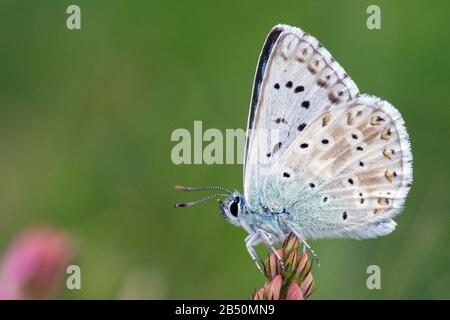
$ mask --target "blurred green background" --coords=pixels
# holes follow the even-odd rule
[[[48,224],[65,229],[77,240],[80,254],[78,260],[82,273],[82,290],[64,292],[64,298],[187,298],[191,299],[248,298],[264,281],[246,252],[243,241],[246,232],[224,222],[214,203],[183,210],[172,209],[172,203],[198,197],[172,191],[175,184],[221,185],[242,190],[242,165],[174,165],[171,161],[171,132],[177,128],[193,129],[193,120],[203,120],[203,128],[245,128],[252,83],[258,55],[267,33],[273,25],[280,22],[301,27],[318,38],[333,54],[358,85],[361,91],[379,96],[393,103],[403,114],[410,134],[414,158],[414,183],[396,231],[387,237],[373,240],[320,240],[310,242],[321,257],[321,266],[313,269],[317,287],[312,299],[331,299],[450,298],[450,213],[449,184],[450,179],[449,28],[450,1],[359,1],[169,1],[36,1],[0,0],[0,251],[4,250],[17,232],[34,224]],[[82,30],[70,32],[66,27],[66,7],[74,3],[81,7]],[[368,290],[366,268],[373,264],[381,266],[382,290]],[[371,3],[381,6],[381,31],[366,28],[367,8]]]

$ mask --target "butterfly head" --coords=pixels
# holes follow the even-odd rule
[[[241,226],[241,215],[245,210],[245,202],[243,196],[237,191],[233,192],[225,188],[216,186],[212,187],[194,187],[176,186],[176,191],[186,192],[197,191],[214,190],[218,190],[222,192],[222,193],[213,194],[196,201],[179,203],[175,204],[175,208],[181,208],[188,207],[205,202],[212,199],[217,199],[219,203],[219,209],[225,219],[230,223],[237,226]]]
[[[232,224],[239,226],[241,225],[240,221],[241,215],[244,212],[245,208],[244,198],[237,192],[233,192],[231,195],[226,198],[223,202],[219,200],[219,209],[225,219]]]

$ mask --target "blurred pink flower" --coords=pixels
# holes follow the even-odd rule
[[[75,250],[72,242],[68,235],[62,231],[46,227],[38,227],[27,230],[18,235],[9,247],[3,257],[0,266],[0,299],[47,299],[54,298],[62,287],[66,268],[74,257]]]

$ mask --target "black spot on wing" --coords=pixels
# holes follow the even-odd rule
[[[304,108],[308,109],[310,105],[310,102],[307,100],[306,100],[302,102],[301,106]]]
[[[276,124],[281,124],[279,123],[287,124],[287,120],[286,122],[285,118],[276,118],[275,121]]]
[[[303,130],[306,126],[308,124],[305,123],[303,123],[298,126],[298,131],[303,131]]]
[[[304,91],[304,87],[300,85],[301,86],[297,86],[294,90],[295,93],[303,92]]]

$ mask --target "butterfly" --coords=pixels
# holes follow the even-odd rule
[[[272,28],[266,39],[260,55],[254,80],[248,121],[244,160],[244,194],[221,187],[175,187],[179,191],[219,190],[220,194],[214,194],[197,201],[177,204],[176,207],[186,207],[218,197],[225,197],[219,203],[220,211],[228,222],[243,228],[249,233],[245,240],[247,251],[261,271],[262,264],[254,249],[255,245],[263,243],[281,260],[274,246],[283,241],[288,234],[294,233],[317,259],[317,255],[305,240],[309,239],[346,237],[359,239],[379,237],[389,234],[396,228],[396,222],[392,219],[401,211],[412,182],[412,155],[408,135],[401,115],[397,109],[388,102],[374,96],[360,93],[356,85],[330,53],[312,36],[298,28],[280,24]]]

